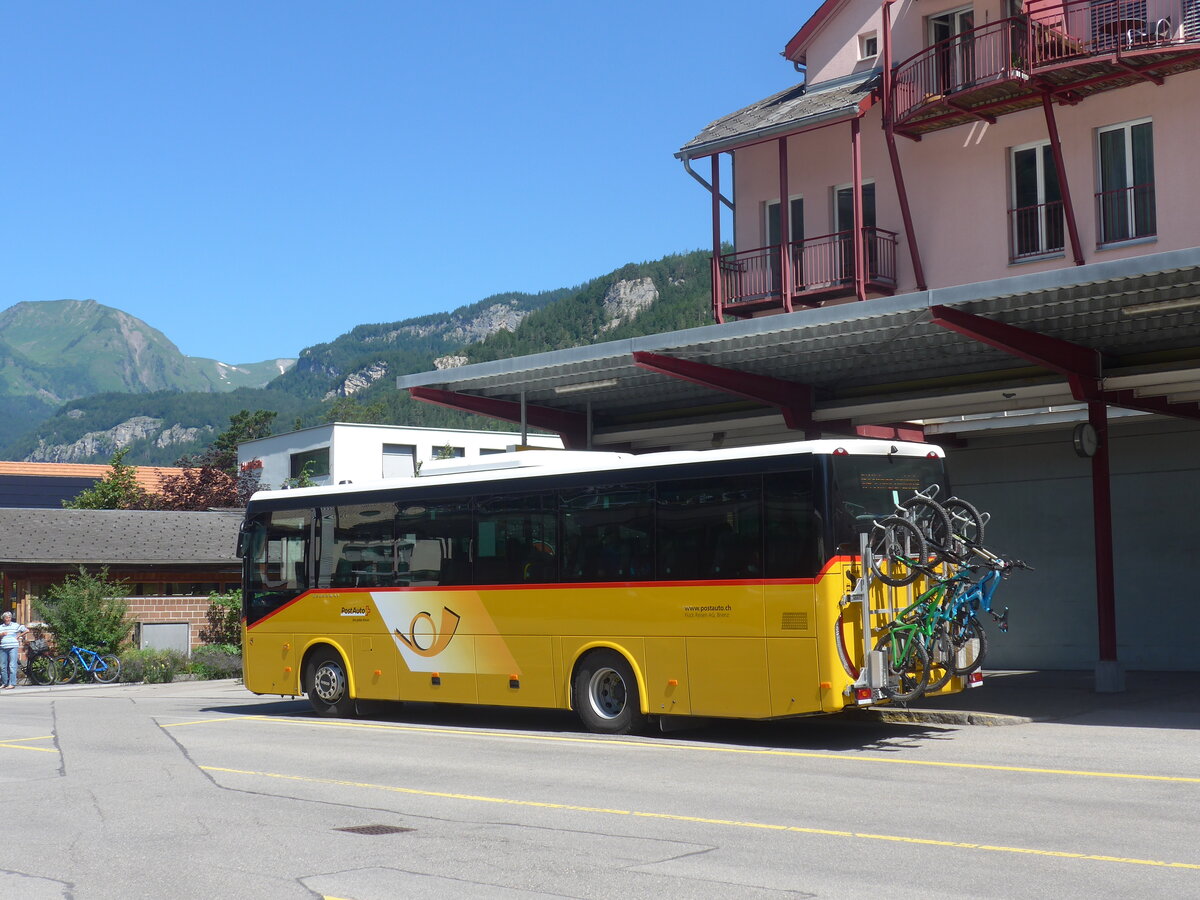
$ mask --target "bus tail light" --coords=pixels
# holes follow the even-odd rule
[[[858,687],[854,689],[854,698],[857,704],[869,703],[873,700],[872,691],[870,687]]]
[[[977,671],[970,673],[968,677],[966,687],[970,688],[974,688],[982,686],[984,677],[983,672],[977,670]]]

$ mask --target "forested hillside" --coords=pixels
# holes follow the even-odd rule
[[[108,392],[69,401],[37,428],[25,433],[9,433],[0,445],[0,458],[104,463],[117,450],[128,446],[127,463],[167,465],[204,447],[240,409],[274,410],[276,432],[332,421],[344,421],[500,429],[506,424],[413,401],[394,387],[396,375],[465,364],[711,324],[708,252],[698,251],[627,266],[577,287],[542,292],[497,294],[458,309],[395,322],[361,325],[329,342],[304,349],[296,365],[260,389],[243,388],[223,393],[165,390],[137,394]]]

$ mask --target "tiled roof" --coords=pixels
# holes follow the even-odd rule
[[[47,509],[0,509],[0,564],[168,564],[227,565],[236,561],[236,543],[242,512],[202,512]]]
[[[857,115],[864,100],[870,102],[872,93],[879,83],[879,72],[874,70],[813,85],[799,84],[712,122],[695,138],[683,146],[676,155],[682,158],[696,158],[727,150],[754,140],[783,135],[819,122]]]
[[[86,477],[95,480],[101,479],[112,471],[111,466],[104,464],[86,464],[0,461],[0,475],[19,475],[65,477]],[[137,466],[134,470],[136,482],[143,488],[152,493],[159,493],[164,479],[183,473],[183,468],[169,467]]]

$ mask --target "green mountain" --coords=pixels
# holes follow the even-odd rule
[[[19,303],[0,313],[0,408],[11,433],[22,431],[49,416],[66,401],[104,392],[140,394],[159,391],[192,392],[229,391],[241,387],[261,387],[291,366],[291,360],[278,360],[233,366],[213,360],[187,357],[164,334],[125,312],[87,299]]]
[[[709,253],[700,251],[629,265],[579,286],[537,293],[500,293],[454,310],[388,323],[361,325],[327,343],[303,349],[297,362],[262,388],[242,387],[220,394],[212,378],[221,376],[220,363],[210,365],[202,395],[166,386],[142,394],[119,388],[66,403],[39,426],[0,444],[0,458],[56,461],[105,462],[117,448],[129,447],[126,463],[169,465],[183,455],[198,452],[242,409],[275,410],[277,432],[328,421],[345,421],[497,429],[511,427],[504,423],[413,401],[394,387],[397,375],[711,324]],[[0,341],[8,337],[0,324]]]

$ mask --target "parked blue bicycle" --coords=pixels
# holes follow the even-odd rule
[[[56,659],[57,666],[58,683],[65,684],[90,675],[94,681],[105,684],[114,682],[118,679],[120,671],[120,660],[115,654],[101,654],[73,645],[68,652]]]

